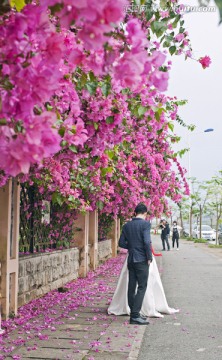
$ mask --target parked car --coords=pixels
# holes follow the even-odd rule
[[[213,229],[208,225],[202,225],[201,230],[201,238],[208,240],[215,240],[216,238],[216,231]],[[198,224],[193,230],[193,237],[198,238],[200,238],[200,227]]]

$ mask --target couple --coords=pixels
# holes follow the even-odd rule
[[[150,222],[145,220],[147,215],[147,207],[142,204],[138,204],[135,210],[135,217],[123,226],[122,232],[119,241],[119,246],[128,250],[128,256],[124,263],[112,301],[108,309],[108,313],[117,315],[130,314],[130,324],[145,325],[150,324],[147,320],[147,316],[158,317],[164,317],[161,313],[172,314],[179,311],[168,307],[159,273],[155,259],[152,255],[152,249],[150,237]]]

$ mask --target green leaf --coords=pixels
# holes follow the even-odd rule
[[[91,70],[88,75],[89,75],[90,80],[93,82],[95,82],[96,78],[93,72]]]
[[[99,126],[100,125],[96,122],[94,122],[93,125],[95,130],[98,130]]]
[[[113,150],[107,150],[104,152],[108,155],[109,159],[113,159],[113,158],[115,154]]]
[[[174,129],[174,124],[169,122],[168,125],[169,128],[173,133]]]
[[[96,205],[99,210],[102,210],[104,206],[103,202],[100,200],[96,202]]]
[[[98,87],[98,82],[87,82],[85,86],[88,91],[89,91],[90,95],[94,95],[96,93],[97,85]]]
[[[74,153],[77,153],[77,149],[76,146],[72,145],[70,147],[69,145],[69,149]]]
[[[106,123],[109,124],[113,124],[114,120],[114,116],[108,116],[106,119]]]
[[[80,86],[81,88],[84,87],[87,81],[87,74],[86,73],[82,73],[81,77],[79,81]]]
[[[62,205],[64,201],[62,195],[59,193],[56,192],[52,194],[52,203],[55,204],[57,203],[58,204],[61,206]]]
[[[157,36],[158,37],[162,36],[164,33],[166,29],[167,31],[167,25],[163,22],[155,21],[151,23],[151,28],[152,30]]]
[[[172,24],[172,27],[175,28],[177,27],[178,23],[179,19],[180,21],[181,15],[177,15],[175,18],[175,19]]]
[[[53,107],[48,103],[46,103],[45,106],[47,110],[48,111],[54,110],[53,109]]]
[[[166,9],[167,7],[167,0],[160,0],[160,5],[161,9]]]
[[[102,94],[107,97],[110,93],[111,87],[110,83],[105,82],[101,87]]]
[[[155,117],[158,122],[160,119],[160,117],[162,113],[164,110],[163,108],[158,108],[156,112],[155,113]]]
[[[73,195],[69,195],[68,200],[69,201],[73,203],[77,202],[76,201],[76,199]]]
[[[60,127],[60,128],[58,132],[61,137],[63,137],[65,133],[65,127]]]
[[[113,168],[112,167],[108,167],[106,168],[102,168],[101,171],[101,175],[104,176],[108,173],[112,173],[113,172]]]
[[[9,3],[10,1],[10,6],[13,7],[15,7],[18,12],[19,12],[24,8],[26,4],[24,0],[10,0]]]
[[[7,124],[7,120],[5,118],[1,118],[0,121],[0,127],[2,125],[6,125]]]
[[[117,108],[112,108],[112,112],[115,114],[121,113],[119,112],[121,111]]]
[[[163,47],[170,47],[170,42],[169,41],[165,41],[163,44]]]
[[[176,46],[171,46],[169,49],[170,54],[173,55],[176,51]]]
[[[55,15],[56,12],[60,12],[64,5],[60,3],[56,3],[55,5],[49,7],[49,8],[51,11],[52,15]]]
[[[140,116],[144,115],[147,110],[147,108],[141,105],[138,107],[138,115]]]

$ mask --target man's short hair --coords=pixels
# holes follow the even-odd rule
[[[148,211],[147,207],[145,206],[147,205],[142,204],[138,204],[135,209],[135,211],[134,211],[136,215],[141,214],[147,213]]]

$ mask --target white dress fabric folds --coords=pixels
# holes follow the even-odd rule
[[[154,255],[153,260],[150,265],[149,272],[148,284],[146,292],[144,298],[141,310],[141,315],[152,317],[163,317],[163,314],[173,314],[179,312],[179,310],[173,309],[168,306],[162,283],[159,272]],[[128,276],[127,261],[127,257],[126,257],[117,285],[113,298],[110,305],[108,309],[108,314],[121,315],[130,314],[130,309],[128,305],[127,295],[128,285]]]

